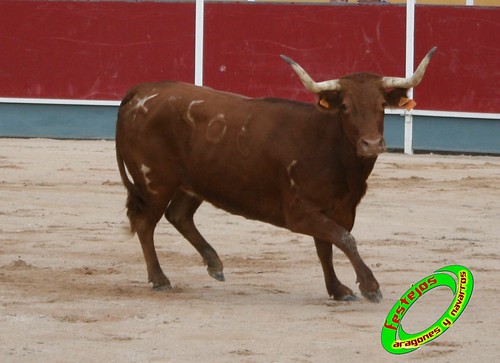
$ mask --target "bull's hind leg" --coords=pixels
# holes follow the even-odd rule
[[[156,226],[161,218],[166,207],[176,187],[172,187],[171,189],[159,188],[153,192],[146,188],[142,188],[141,198],[138,193],[129,193],[127,205],[128,209],[128,213],[132,228],[137,233],[146,263],[148,275],[148,281],[152,283],[154,289],[171,289],[171,283],[162,270],[156,253],[154,241],[154,234]]]
[[[315,238],[315,242],[317,253],[321,263],[324,275],[326,288],[330,296],[334,298],[334,300],[345,301],[351,301],[357,299],[352,290],[340,282],[337,277],[334,270],[332,257],[333,257],[332,245],[330,242],[321,240]]]
[[[136,231],[138,235],[145,260],[148,274],[148,282],[152,283],[154,289],[171,289],[171,283],[162,270],[156,253],[154,242],[154,232],[159,219],[161,219],[161,215],[157,218],[150,217],[142,218],[138,221],[136,221]]]
[[[194,214],[202,202],[202,200],[181,190],[178,190],[165,211],[165,217],[196,249],[200,254],[207,265],[207,270],[210,276],[219,281],[224,281],[223,266],[216,252],[200,233],[195,226],[193,218]]]

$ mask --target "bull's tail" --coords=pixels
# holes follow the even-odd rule
[[[122,182],[127,190],[128,194],[126,202],[127,213],[130,223],[130,230],[133,235],[136,232],[135,217],[142,212],[145,208],[145,200],[141,195],[135,184],[130,180],[127,174],[126,167],[121,154],[118,146],[116,146],[116,155],[119,171],[121,178]]]

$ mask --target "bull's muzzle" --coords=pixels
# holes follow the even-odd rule
[[[357,152],[358,156],[368,158],[375,157],[384,152],[386,148],[385,142],[383,137],[379,137],[377,138],[363,138],[358,141]]]

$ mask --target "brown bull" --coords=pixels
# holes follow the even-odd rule
[[[155,288],[171,288],[170,282],[161,269],[155,250],[153,237],[155,228],[162,215],[198,250],[207,265],[209,275],[223,282],[223,266],[216,252],[198,231],[193,222],[193,215],[202,202],[206,201],[231,213],[262,221],[313,237],[324,274],[327,291],[335,300],[350,300],[355,298],[353,292],[339,281],[334,272],[332,260],[332,244],[346,254],[354,267],[362,294],[374,302],[381,299],[379,284],[358,253],[355,240],[350,233],[354,223],[356,208],[367,189],[366,181],[379,154],[384,151],[383,124],[385,107],[399,107],[408,102],[406,91],[420,82],[435,49],[431,49],[411,78],[381,77],[370,73],[351,74],[339,79],[315,83],[300,66],[288,58],[283,57],[292,67],[308,90],[318,95],[318,105],[279,99],[255,99],[176,82],[167,82],[138,85],[127,93],[119,109],[116,134],[117,160],[122,180],[128,192],[127,211],[132,230],[138,234],[146,262],[149,280]]]

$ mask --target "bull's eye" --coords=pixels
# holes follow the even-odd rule
[[[341,102],[340,109],[342,112],[347,113],[348,111],[348,106],[344,101],[342,104]]]

